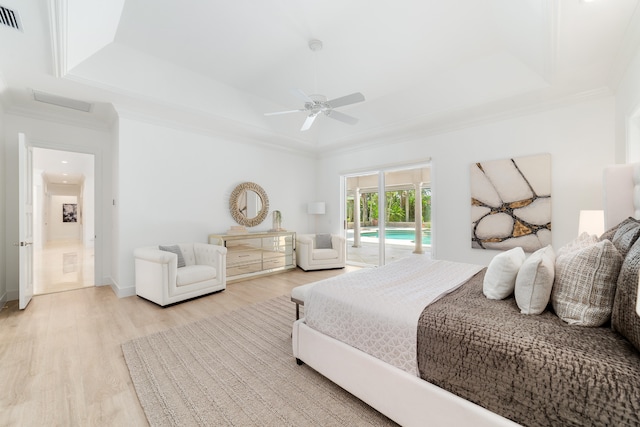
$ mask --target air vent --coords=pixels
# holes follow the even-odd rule
[[[12,10],[2,6],[0,6],[0,23],[4,25],[15,29],[20,31],[24,31],[23,30],[20,18],[18,13]]]
[[[46,93],[37,91],[33,91],[34,100],[41,102],[72,109],[84,112],[90,112],[92,108],[92,104],[82,101]]]

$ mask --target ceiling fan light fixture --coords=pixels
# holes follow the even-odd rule
[[[322,50],[323,46],[323,45],[322,41],[315,39],[311,39],[308,43],[309,48],[314,52]]]
[[[334,110],[335,108],[357,103],[365,100],[364,96],[358,92],[330,100],[327,100],[326,96],[318,94],[313,94],[309,95],[300,89],[291,89],[292,94],[304,102],[302,109],[265,113],[265,116],[279,115],[300,112],[306,112],[307,116],[300,130],[304,131],[308,130],[320,114],[347,124],[354,125],[358,122],[357,118],[348,115]],[[323,46],[322,41],[315,39],[311,39],[308,43],[310,50],[314,52],[321,50]]]

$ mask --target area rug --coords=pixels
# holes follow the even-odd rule
[[[305,365],[298,366],[292,354],[291,341],[292,322],[295,318],[295,306],[288,297],[283,296],[225,314],[130,341],[121,346],[138,397],[151,426],[227,425],[232,426],[343,426],[360,425],[383,426],[395,424],[384,416]]]

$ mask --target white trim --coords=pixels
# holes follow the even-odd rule
[[[156,116],[116,106],[116,111],[121,118],[133,120],[177,130],[184,131],[215,138],[261,146],[282,152],[295,154],[312,158],[316,158],[316,153],[306,148],[308,143],[282,135],[264,131],[264,130],[221,117],[197,111],[190,111],[176,107],[170,107],[194,117],[206,117],[206,125],[182,122],[173,119]],[[287,141],[288,145],[282,145],[279,141]]]
[[[6,304],[8,300],[7,299],[7,292],[5,292],[0,298],[0,312],[2,311]]]
[[[87,113],[79,113],[82,114],[87,114],[88,119],[71,118],[69,115],[57,114],[50,112],[43,112],[36,109],[32,109],[14,106],[11,106],[5,110],[5,114],[29,118],[59,124],[80,127],[92,130],[105,131],[110,131],[116,120],[112,120],[107,122],[88,118],[93,117]]]
[[[110,286],[115,295],[119,298],[122,298],[136,295],[135,288],[135,286],[134,286],[123,288],[118,287],[118,285],[114,283],[111,283],[104,286]]]
[[[632,112],[625,117],[625,163],[633,163],[640,162],[640,101],[631,109]],[[635,142],[637,148],[633,151],[631,147]]]
[[[105,267],[104,262],[104,256],[106,248],[104,247],[105,235],[104,217],[103,213],[105,208],[103,201],[104,192],[103,187],[105,184],[103,178],[103,151],[98,147],[84,146],[80,146],[49,142],[36,139],[30,139],[31,146],[38,148],[49,149],[59,151],[73,152],[93,155],[94,163],[94,233],[95,237],[94,242],[94,285],[97,286],[104,284],[99,282]]]
[[[610,71],[609,82],[610,87],[616,92],[622,82],[629,65],[636,53],[640,44],[640,4],[638,4],[635,9],[633,14],[625,30],[625,34],[616,54]]]
[[[55,77],[60,78],[64,77],[68,73],[67,64],[67,9],[67,0],[48,0],[49,12],[49,22],[52,54],[52,58],[54,66],[54,73]]]
[[[6,293],[6,297],[7,301],[17,301],[19,298],[19,290],[17,289],[15,290],[8,290]]]
[[[426,114],[402,123],[379,128],[364,132],[356,136],[337,139],[330,145],[321,146],[318,154],[318,158],[324,158],[362,151],[368,149],[418,140],[430,136],[452,132],[528,115],[566,107],[614,95],[608,87],[595,89],[558,97],[551,100],[536,101],[526,102],[526,106],[515,97],[505,100],[499,100],[468,109],[452,109],[432,114]]]

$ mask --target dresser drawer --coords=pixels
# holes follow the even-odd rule
[[[264,259],[263,262],[263,268],[266,270],[276,268],[283,267],[286,265],[286,261],[284,257],[277,257],[279,258]]]
[[[261,251],[254,250],[250,250],[234,251],[229,250],[227,253],[227,265],[230,266],[242,264],[257,263],[261,262],[262,255]]]
[[[261,249],[262,245],[262,239],[256,238],[241,238],[243,239],[231,240],[226,240],[226,246],[229,251],[244,250],[249,250],[253,249],[257,250]]]
[[[227,277],[240,275],[262,271],[263,267],[261,261],[256,263],[248,264],[233,266],[228,265],[226,271]]]

